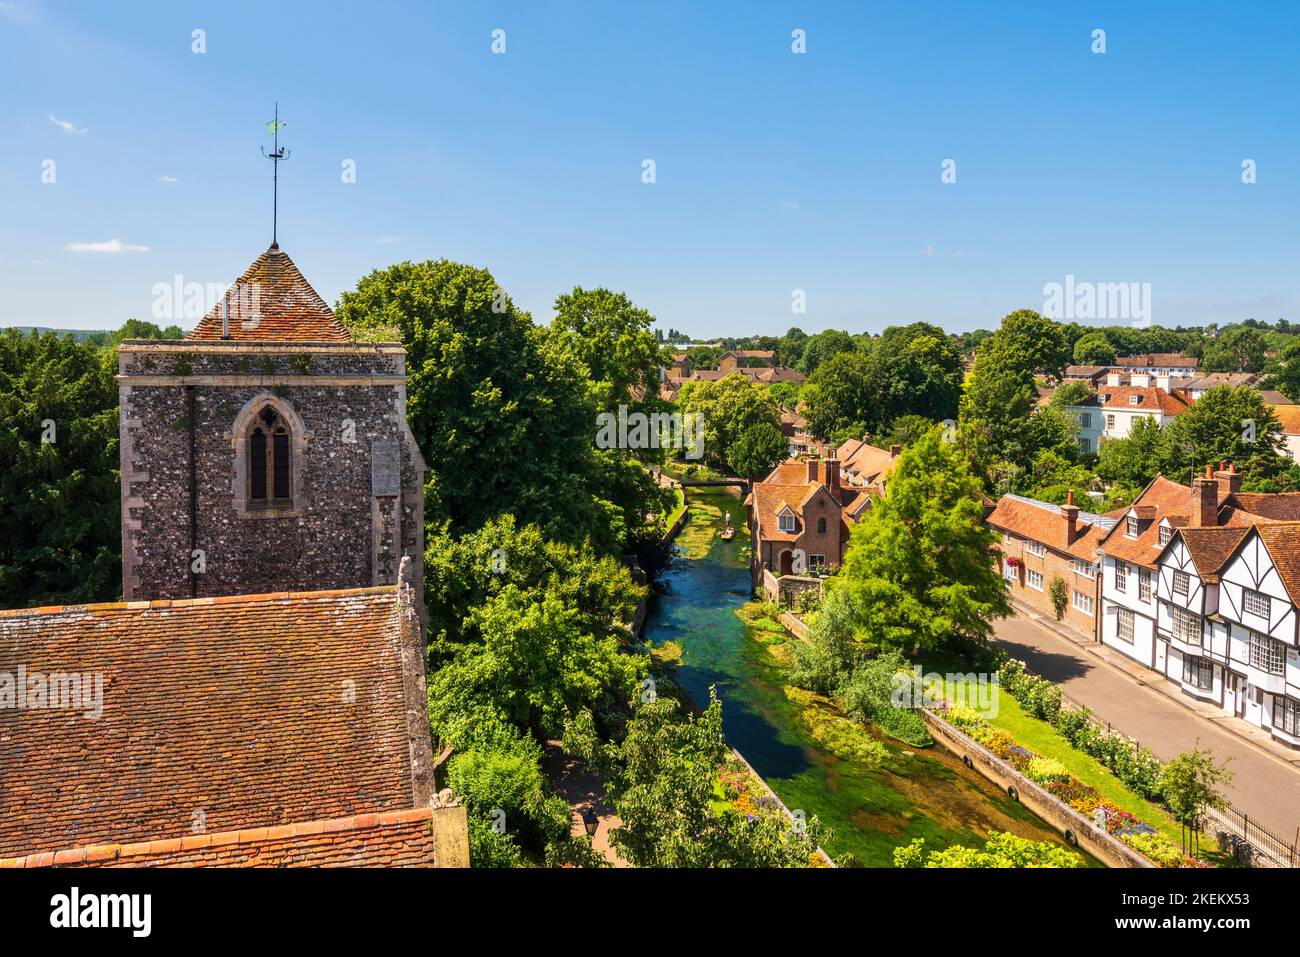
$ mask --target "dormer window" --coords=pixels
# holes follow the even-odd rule
[[[1125,534],[1127,538],[1135,539],[1139,536],[1140,530],[1140,523],[1138,518],[1132,514],[1126,517],[1126,523]]]
[[[1129,405],[1136,405],[1140,404],[1142,396],[1138,395],[1129,395]]]
[[[1166,525],[1162,525],[1158,531],[1158,544],[1163,546],[1171,540],[1173,531],[1172,526]]]
[[[787,511],[782,513],[778,517],[778,528],[781,532],[794,533],[796,524],[793,513]]]

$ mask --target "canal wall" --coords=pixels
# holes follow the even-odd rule
[[[1110,867],[1151,868],[1155,864],[1026,777],[931,710],[921,709],[928,729],[936,741],[961,758],[967,766],[978,772],[1061,833],[1070,844],[1080,848]]]
[[[795,816],[765,780],[739,751],[732,747],[731,752],[750,772],[754,779],[758,781],[788,819],[793,823],[797,820]],[[839,867],[833,860],[819,845],[815,851],[824,861],[827,866],[832,868]]]

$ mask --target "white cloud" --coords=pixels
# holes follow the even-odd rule
[[[925,245],[920,251],[921,255],[929,257],[935,255],[935,249],[933,245]]]
[[[175,177],[165,175],[159,177],[159,182],[166,184],[171,184],[178,183],[179,179]]]
[[[401,238],[400,236],[392,235],[387,235],[378,239],[378,242],[382,244],[391,244],[399,242]]]
[[[70,122],[58,119],[52,113],[48,115],[51,122],[68,132],[79,135],[84,134],[89,130],[82,128],[77,128]]]
[[[788,209],[799,209],[800,207],[798,202],[791,201],[787,201],[782,203],[782,207]]]
[[[962,251],[958,249],[959,250],[954,250],[949,254],[953,257],[960,257],[963,255]]]
[[[120,239],[113,239],[106,242],[95,242],[85,243],[75,242],[69,243],[64,247],[66,251],[81,252],[116,253],[131,252],[148,252],[150,247],[143,245],[123,243]]]
[[[35,21],[35,14],[30,10],[24,6],[11,0],[0,0],[0,14],[15,22],[24,23],[29,23]]]

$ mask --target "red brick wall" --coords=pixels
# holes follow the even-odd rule
[[[1067,602],[1061,621],[1075,629],[1089,635],[1096,635],[1096,617],[1100,614],[1099,585],[1100,577],[1089,579],[1073,571],[1073,558],[1048,549],[1042,557],[1029,554],[1024,548],[1027,540],[1015,535],[1010,535],[1010,543],[1002,539],[999,546],[1003,555],[999,562],[999,571],[1005,570],[1005,557],[1016,558],[1022,565],[1016,569],[1016,577],[1010,581],[1011,596],[1037,611],[1055,619],[1055,611],[1051,600],[1050,589],[1053,579],[1058,576],[1065,581],[1067,592]],[[1093,615],[1087,615],[1073,607],[1073,592],[1077,590],[1093,597]],[[1042,591],[1030,587],[1028,583],[1030,569],[1043,575]],[[1000,536],[1008,534],[999,532]]]

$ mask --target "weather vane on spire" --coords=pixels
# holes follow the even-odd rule
[[[289,157],[289,149],[278,147],[278,131],[284,124],[278,120],[278,100],[275,107],[275,118],[266,124],[266,132],[274,136],[273,151],[268,154],[262,146],[262,154],[273,162],[273,241],[270,248],[278,249],[278,162]]]

